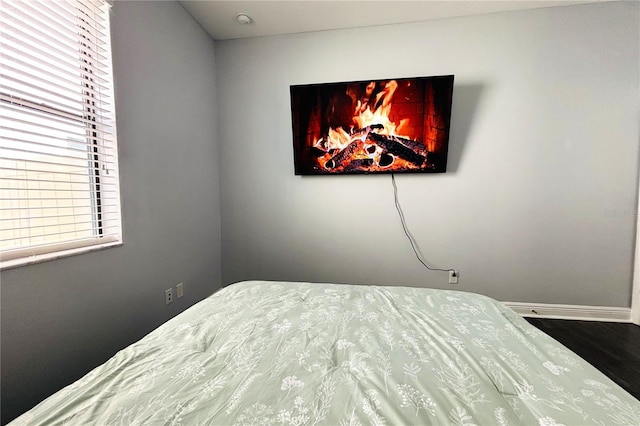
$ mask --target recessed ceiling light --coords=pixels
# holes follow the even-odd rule
[[[253,20],[252,19],[249,15],[242,13],[241,13],[236,16],[236,18],[237,22],[243,25],[246,25],[252,23]]]

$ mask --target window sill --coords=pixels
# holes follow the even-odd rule
[[[119,240],[73,248],[58,250],[54,252],[30,255],[8,260],[2,260],[2,256],[0,253],[0,270],[6,270],[30,265],[49,261],[104,249],[114,247],[122,246],[123,242]]]

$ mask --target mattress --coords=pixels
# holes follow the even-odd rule
[[[417,288],[255,281],[232,284],[192,307],[117,354],[84,377],[56,393],[14,421],[12,425],[351,425],[587,425],[640,425],[640,402],[589,364],[494,299],[464,292]]]

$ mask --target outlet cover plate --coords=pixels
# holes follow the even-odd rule
[[[184,284],[181,282],[176,285],[176,297],[179,298],[183,297],[184,291]]]

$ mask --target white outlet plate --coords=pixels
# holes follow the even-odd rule
[[[460,272],[452,270],[450,271],[449,272],[449,283],[452,284],[456,284],[458,283],[459,273]]]
[[[171,288],[165,290],[165,301],[166,305],[167,305],[173,302],[173,292]]]
[[[179,298],[183,297],[184,291],[184,284],[181,282],[176,285],[176,297]]]

